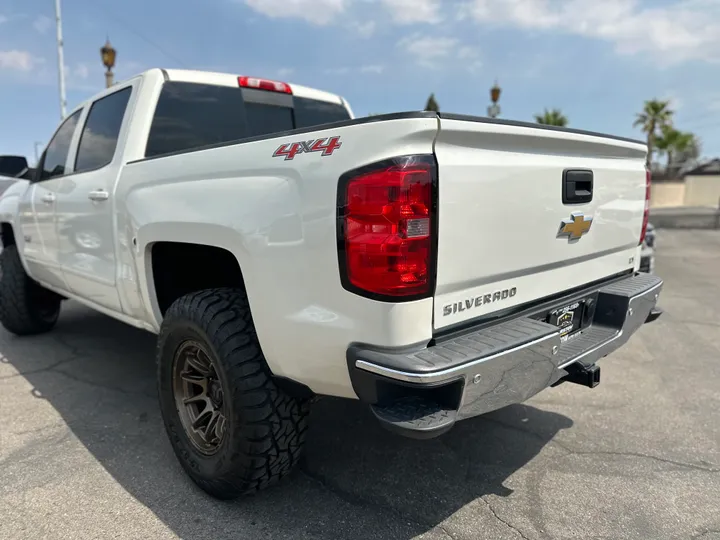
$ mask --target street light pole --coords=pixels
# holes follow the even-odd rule
[[[114,83],[114,75],[111,69],[114,67],[116,58],[116,51],[110,43],[108,38],[105,45],[100,49],[103,64],[106,68],[105,79],[106,77],[106,88],[110,88]]]
[[[57,44],[58,66],[59,87],[61,120],[65,118],[66,112],[66,97],[65,88],[64,63],[62,29],[60,4],[60,0],[55,0],[56,27],[57,33]]]
[[[500,114],[501,110],[499,105],[497,105],[501,93],[501,89],[496,81],[494,85],[490,90],[491,103],[487,110],[489,118],[496,118]]]

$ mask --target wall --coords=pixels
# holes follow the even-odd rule
[[[720,175],[713,175],[691,176],[685,176],[685,185],[684,206],[711,206],[717,208],[720,203]]]
[[[651,185],[651,207],[675,207],[684,205],[686,186],[684,182],[656,182]]]

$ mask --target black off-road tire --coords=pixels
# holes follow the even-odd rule
[[[46,289],[30,278],[25,271],[18,253],[17,246],[11,245],[4,248],[0,254],[0,322],[6,330],[17,335],[31,335],[44,333],[50,331],[56,324],[60,311],[61,297],[53,292]]]
[[[182,466],[196,484],[209,494],[220,499],[231,499],[264,489],[287,475],[299,461],[308,425],[309,402],[289,395],[277,386],[267,365],[257,339],[246,295],[243,290],[222,288],[199,291],[179,298],[166,312],[158,339],[157,355],[158,387],[162,416],[173,448]],[[211,356],[221,383],[227,412],[225,434],[216,452],[210,456],[200,452],[193,444],[183,426],[175,399],[173,382],[175,354],[187,340],[201,343]]]

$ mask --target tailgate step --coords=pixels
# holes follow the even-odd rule
[[[457,415],[457,411],[446,408],[430,399],[419,396],[406,396],[396,399],[387,404],[382,405],[371,405],[371,410],[383,426],[390,431],[409,437],[417,439],[427,439],[436,437],[446,432],[454,425]]]

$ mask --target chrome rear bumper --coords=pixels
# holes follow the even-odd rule
[[[347,349],[354,388],[360,399],[370,403],[376,415],[386,427],[412,437],[431,437],[448,430],[456,420],[474,416],[524,401],[567,376],[571,366],[588,368],[624,344],[634,332],[648,320],[657,317],[656,305],[663,282],[656,275],[638,274],[598,289],[591,324],[572,339],[562,343],[558,327],[531,317],[522,317],[467,333],[420,350],[400,352],[375,350],[358,344]]]

